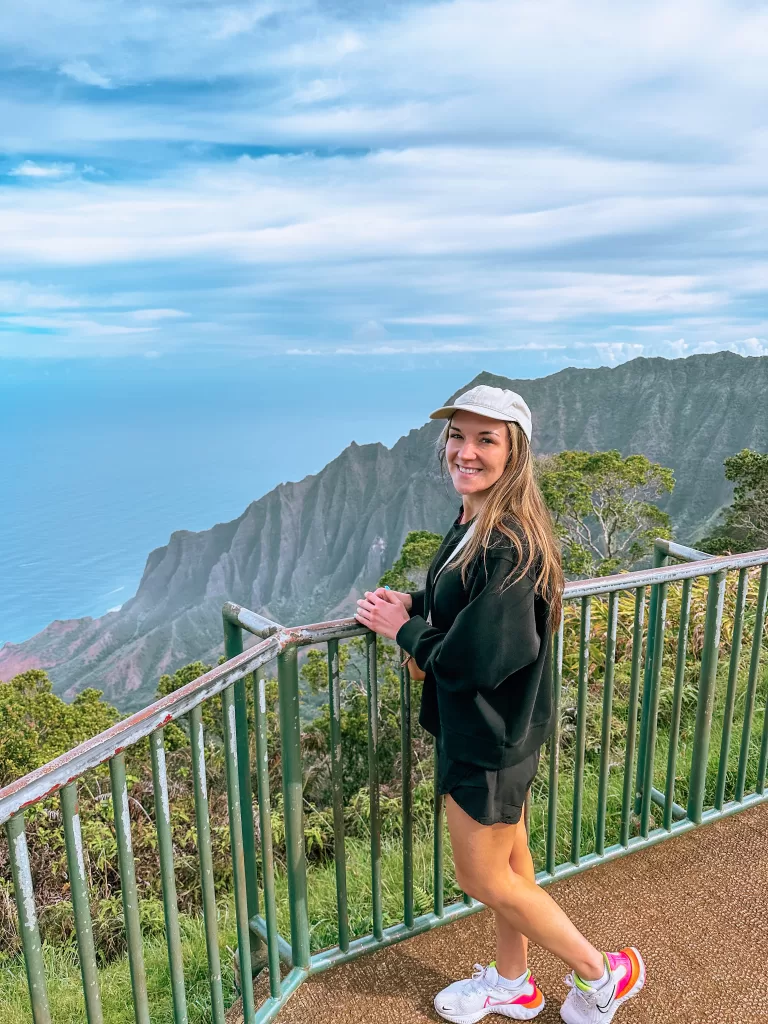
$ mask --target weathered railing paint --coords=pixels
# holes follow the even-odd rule
[[[591,595],[581,596],[581,615],[580,622],[576,736],[575,741],[576,747],[571,838],[571,863],[578,866],[580,859],[582,821],[583,785],[585,761],[586,727],[587,702],[589,675],[589,649],[591,625]]]
[[[150,1024],[150,1019],[138,901],[138,894],[132,845],[129,804],[124,753],[118,753],[110,759],[109,765],[115,828],[117,840],[118,860],[132,994],[136,1024]]]
[[[171,816],[162,731],[169,722],[188,716],[212,1024],[224,1024],[224,1006],[210,835],[202,703],[220,693],[222,702],[240,973],[245,982],[265,943],[271,995],[256,1009],[250,984],[243,984],[246,1024],[267,1024],[305,977],[482,909],[472,898],[443,906],[443,833],[441,800],[435,800],[433,911],[414,916],[413,822],[410,676],[400,669],[400,714],[402,773],[403,922],[384,928],[381,887],[381,847],[379,823],[377,638],[352,618],[288,629],[231,602],[223,608],[227,661],[189,684],[0,791],[0,823],[6,824],[34,1024],[50,1024],[51,1018],[24,823],[24,809],[59,791],[88,1024],[101,1024],[103,1018],[88,902],[86,861],[77,805],[77,780],[91,768],[109,763],[135,1017],[139,1024],[149,1020],[124,755],[124,750],[149,736],[171,986],[176,1024],[187,1020],[171,839]],[[768,550],[717,558],[669,541],[657,541],[653,569],[566,584],[564,601],[581,603],[575,735],[574,801],[570,823],[570,859],[558,864],[557,843],[564,644],[563,621],[553,637],[553,695],[558,714],[555,732],[550,741],[545,867],[536,878],[543,886],[767,800],[765,785],[768,762],[768,715],[764,717],[754,792],[745,792],[768,598]],[[339,945],[311,954],[307,902],[307,872],[304,842],[297,648],[327,643]],[[351,938],[345,863],[339,643],[356,636],[366,636],[366,683],[369,735],[372,933]],[[275,868],[271,836],[265,688],[258,669],[278,659],[279,715],[291,932],[290,941],[278,933],[275,896]],[[608,597],[608,623],[603,680],[596,837],[594,852],[581,852],[592,599]],[[606,846],[618,598],[620,591],[635,593],[619,843]],[[692,584],[695,578],[710,578],[687,808],[674,802]],[[665,791],[654,789],[654,761],[668,587],[682,583]],[[704,803],[727,572],[739,572],[715,797],[710,808]],[[756,603],[734,800],[726,800],[727,770],[744,628],[748,612],[748,569],[762,566]],[[255,772],[259,816],[264,916],[259,913],[256,847],[252,813],[251,740],[246,710],[246,679],[253,676]],[[663,808],[663,827],[650,828],[653,803]],[[243,652],[242,629],[260,640]],[[643,650],[646,597],[650,588],[647,641]],[[289,969],[281,981],[280,961]]]
[[[213,1024],[224,1024],[225,1016],[223,997],[213,868],[204,744],[204,733],[201,706],[197,705],[190,711],[189,720],[195,809],[201,881],[203,912]]]
[[[34,1024],[52,1024],[50,1012],[35,901],[32,874],[24,826],[24,814],[22,812],[7,822],[6,828],[12,873],[19,917],[19,927],[24,956]]]
[[[334,855],[336,878],[339,948],[345,953],[349,947],[349,926],[347,900],[347,883],[345,845],[343,782],[343,760],[341,740],[341,711],[339,649],[338,640],[329,640],[328,645],[329,698],[330,726],[330,752],[334,829]]]
[[[85,1005],[88,1024],[103,1024],[103,1016],[88,893],[88,886],[79,813],[77,789],[76,782],[62,788],[60,794],[70,886]]]
[[[603,684],[603,697],[600,770],[598,800],[596,852],[600,855],[604,854],[608,790],[610,763],[610,751],[614,688],[615,660],[618,618],[618,593],[614,592],[609,595],[608,608],[608,623],[605,660],[605,672]]]
[[[162,885],[163,903],[175,1024],[187,1024],[188,1019],[184,981],[183,962],[174,871],[170,808],[164,743],[162,730],[157,730],[150,737],[155,812]]]

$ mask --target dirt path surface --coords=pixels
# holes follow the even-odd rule
[[[768,805],[762,805],[558,883],[548,890],[590,940],[601,949],[615,950],[626,944],[637,945],[645,959],[649,977],[642,993],[617,1012],[616,1021],[628,1024],[768,1024]],[[313,977],[299,988],[278,1016],[280,1024],[412,1024],[440,1021],[432,1006],[433,994],[455,979],[469,975],[475,962],[486,963],[495,956],[493,915],[485,911]],[[529,962],[548,1004],[537,1020],[545,1024],[560,1022],[559,1007],[567,991],[562,979],[567,969],[554,957],[531,944]],[[255,984],[257,1007],[267,993],[267,978],[262,976]],[[242,1024],[242,1013],[236,1005],[227,1017],[230,1024]],[[487,1016],[489,1024],[504,1018]]]

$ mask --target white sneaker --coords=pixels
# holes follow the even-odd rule
[[[638,950],[633,947],[627,947],[616,953],[604,953],[609,973],[609,980],[601,988],[584,990],[579,984],[573,972],[566,977],[565,982],[571,989],[562,1005],[560,1013],[562,1020],[568,1024],[609,1024],[620,1005],[638,993],[644,985],[646,972],[644,962]]]
[[[514,988],[498,986],[498,974],[494,962],[486,968],[476,963],[473,978],[455,982],[445,988],[435,997],[434,1006],[439,1015],[454,1024],[475,1024],[488,1014],[494,1013],[518,1020],[532,1020],[544,1009],[545,1003],[543,995],[529,969],[525,982]]]

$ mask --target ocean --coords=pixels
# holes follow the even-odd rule
[[[425,422],[430,411],[484,368],[513,376],[537,376],[521,359],[481,356],[433,362],[299,357],[219,361],[166,356],[156,359],[0,361],[0,642],[25,640],[55,619],[96,616],[125,603],[136,591],[149,551],[166,543],[174,529],[201,530],[238,516],[249,503],[279,484],[320,470],[349,444],[380,441],[390,447],[400,436]]]

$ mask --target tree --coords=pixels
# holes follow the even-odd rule
[[[0,787],[5,785],[42,765],[114,724],[120,717],[115,708],[101,700],[101,691],[90,688],[81,691],[69,704],[53,693],[50,679],[43,670],[32,669],[18,675],[6,682],[0,682]]]
[[[641,455],[622,456],[618,450],[602,452],[567,451],[541,458],[538,463],[539,482],[563,546],[564,571],[570,576],[606,575],[629,568],[650,551],[655,536],[670,537],[670,518],[653,502],[674,488],[673,472]]]
[[[729,552],[743,552],[768,547],[768,453],[760,453],[750,449],[744,449],[738,453],[725,459],[724,463],[726,479],[736,484],[732,502],[722,513],[712,533],[698,543],[706,551],[713,554],[721,554]]]
[[[416,590],[423,585],[428,568],[441,543],[442,539],[439,535],[428,531],[411,531],[406,536],[400,555],[391,568],[384,573],[379,582],[379,586],[388,586],[392,589],[404,592]]]

